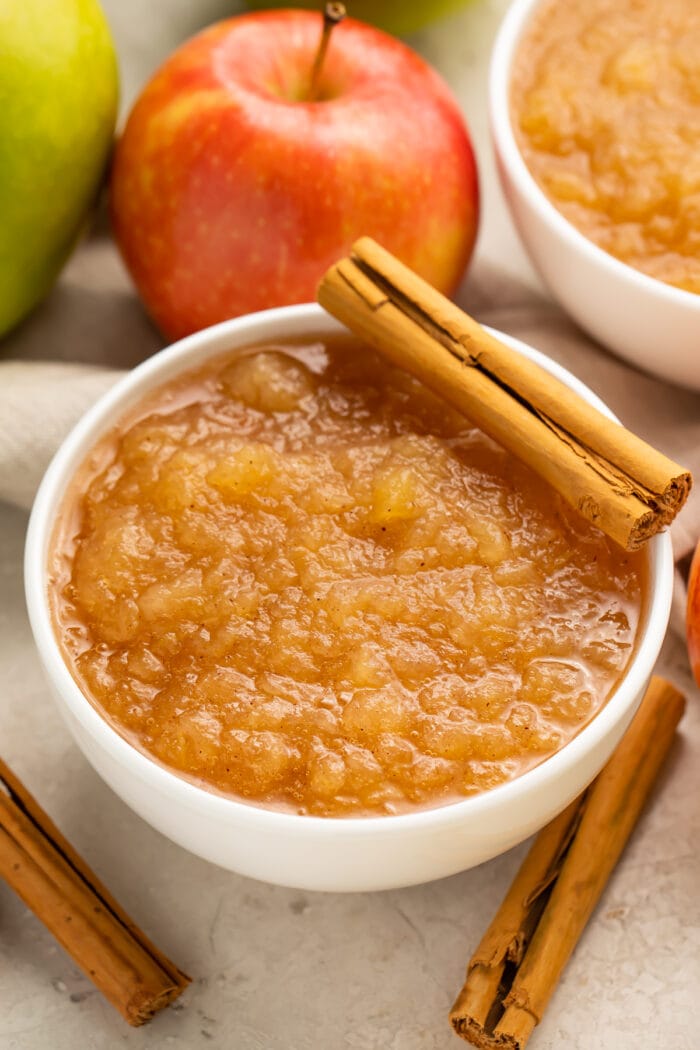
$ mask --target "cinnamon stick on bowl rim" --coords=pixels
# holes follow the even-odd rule
[[[349,257],[343,258],[326,273],[318,288],[318,303],[397,366],[408,371],[466,415],[477,426],[541,475],[577,511],[627,550],[636,549],[671,522],[685,502],[691,485],[691,474],[596,409],[544,369],[507,346],[367,236],[355,242]]]
[[[0,760],[0,875],[47,927],[77,964],[132,1026],[141,1025],[180,995],[191,981],[141,931],[69,843],[5,763]]]
[[[653,677],[640,707],[618,748],[590,788],[539,833],[498,911],[467,967],[467,979],[451,1010],[450,1020],[456,1033],[477,1047],[522,1050],[542,1017],[559,978],[629,838],[669,750],[685,706],[685,699],[670,683],[659,677]]]

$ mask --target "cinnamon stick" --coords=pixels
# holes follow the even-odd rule
[[[141,1025],[180,995],[191,981],[143,933],[123,910],[92,871],[61,834],[47,815],[7,766],[0,759],[0,875],[48,928],[77,964],[131,1025]]]
[[[545,370],[508,347],[368,237],[355,242],[350,256],[335,264],[322,279],[317,296],[321,305],[395,364],[409,372],[464,413],[486,433],[541,475],[576,510],[626,549],[634,550],[672,521],[685,502],[692,482],[689,472],[598,411]]]
[[[680,693],[663,678],[653,677],[638,712],[616,752],[585,794],[540,832],[486,934],[469,963],[466,980],[449,1016],[456,1033],[477,1047],[523,1050],[543,1014],[561,973],[580,936],[631,833],[671,745],[686,703]]]

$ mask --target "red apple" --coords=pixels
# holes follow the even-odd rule
[[[686,621],[687,643],[689,659],[696,682],[700,685],[700,541],[694,553],[689,576]]]
[[[154,76],[135,104],[116,151],[111,188],[112,222],[121,251],[149,312],[166,335],[175,338],[230,317],[273,306],[312,300],[319,277],[363,233],[375,238],[442,291],[450,294],[460,281],[473,248],[478,216],[477,176],[469,136],[457,104],[439,76],[407,46],[374,28],[348,18],[333,31],[318,83],[317,101],[307,100],[323,18],[309,11],[286,10],[244,15],[216,24],[181,46]]]

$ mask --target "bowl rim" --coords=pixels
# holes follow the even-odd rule
[[[521,38],[538,9],[550,0],[512,0],[499,27],[492,50],[488,76],[489,115],[492,138],[501,162],[520,191],[543,223],[549,225],[560,238],[568,242],[570,248],[584,256],[589,263],[603,269],[611,279],[621,280],[643,292],[657,296],[667,304],[683,307],[694,312],[700,311],[700,295],[667,283],[640,271],[609,253],[592,241],[562,214],[541,188],[527,166],[517,143],[512,125],[509,96],[512,67]]]
[[[171,798],[174,804],[236,826],[247,825],[271,832],[349,838],[422,832],[428,826],[435,829],[487,817],[490,812],[508,808],[511,802],[555,784],[565,770],[595,751],[620,722],[628,723],[639,703],[665,635],[670,612],[673,581],[673,561],[669,532],[659,534],[648,543],[648,591],[634,655],[626,675],[600,711],[564,747],[515,779],[461,801],[394,815],[331,817],[311,816],[275,810],[215,793],[172,771],[129,742],[98,711],[80,689],[67,667],[53,629],[48,598],[48,554],[57,512],[76,469],[85,461],[96,441],[148,393],[181,372],[231,349],[298,335],[318,336],[347,330],[315,304],[304,304],[265,311],[224,322],[191,335],[161,350],[122,377],[82,417],[61,444],[44,475],[31,512],[25,547],[25,593],[30,622],[41,660],[53,688],[78,724],[118,766],[143,785]],[[617,418],[586,385],[557,363],[513,337],[491,330],[515,349],[540,364],[613,419]]]

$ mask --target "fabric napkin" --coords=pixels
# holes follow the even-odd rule
[[[63,363],[11,361],[0,363],[0,497],[28,510],[42,476],[54,452],[73,425],[84,413],[123,373],[95,366]]]
[[[82,414],[129,367],[156,350],[162,342],[143,313],[107,237],[97,236],[80,248],[59,287],[36,315],[0,347],[0,498],[29,510],[38,483],[59,443]],[[583,334],[552,301],[532,284],[483,259],[474,265],[458,302],[479,320],[525,341],[563,364],[593,389],[632,430],[689,469],[700,479],[700,395],[678,389],[639,371],[602,350]],[[678,566],[674,627],[681,630],[684,604],[683,581],[689,558],[700,533],[700,482],[671,531]]]

